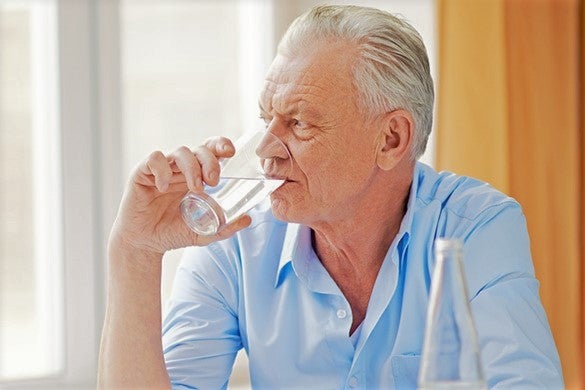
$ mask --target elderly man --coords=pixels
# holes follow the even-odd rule
[[[100,363],[100,385],[107,388],[225,388],[236,353],[244,347],[249,357],[252,386],[260,388],[415,388],[421,353],[435,237],[455,237],[464,241],[466,274],[472,310],[475,316],[485,374],[489,387],[559,388],[563,386],[559,359],[538,294],[538,283],[534,275],[524,217],[520,206],[512,199],[473,179],[437,172],[415,160],[424,152],[432,121],[433,89],[426,52],[421,38],[410,25],[388,13],[374,9],[349,6],[318,6],[297,19],[283,37],[260,98],[260,110],[268,131],[278,136],[290,150],[292,169],[284,174],[287,182],[267,202],[211,237],[194,235],[182,221],[177,207],[186,191],[202,192],[203,183],[217,185],[219,172],[218,158],[233,155],[233,144],[219,137],[192,151],[184,147],[171,154],[154,153],[136,169],[128,185],[110,238],[108,300]],[[160,294],[161,258],[166,250],[187,246],[162,328]]]

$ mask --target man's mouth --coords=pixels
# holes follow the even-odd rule
[[[282,180],[286,182],[290,182],[295,181],[291,179],[286,177],[286,176],[275,174],[265,174],[266,178],[272,180]]]

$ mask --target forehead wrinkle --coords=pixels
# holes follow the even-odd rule
[[[326,91],[326,88],[318,85],[319,84],[310,84],[298,83],[293,81],[289,82],[277,82],[273,80],[266,79],[266,84],[264,88],[263,94],[269,92],[276,93],[281,90],[290,91],[293,93],[314,95],[318,94],[311,91],[314,90]]]
[[[277,112],[284,115],[290,115],[298,112],[298,108],[300,104],[303,100],[303,98],[298,96],[297,97],[293,97],[288,94],[275,94],[273,98],[272,105],[273,109]]]
[[[297,112],[300,110],[310,110],[310,106],[322,100],[326,97],[322,92],[326,90],[323,88],[312,85],[288,83],[277,86],[273,86],[266,88],[262,96],[266,100],[260,103],[269,104],[270,108],[275,110],[283,114],[289,114]]]

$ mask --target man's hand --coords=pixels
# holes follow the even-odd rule
[[[203,191],[203,184],[217,185],[220,171],[218,158],[231,157],[235,151],[233,144],[226,138],[218,137],[210,139],[203,145],[193,151],[183,146],[167,156],[159,151],[151,153],[149,157],[136,167],[127,186],[110,239],[110,246],[122,247],[161,254],[168,250],[195,245],[205,245],[215,241],[227,238],[250,224],[250,217],[244,216],[212,236],[199,236],[190,230],[182,219],[179,210],[180,201],[188,191],[199,193]]]

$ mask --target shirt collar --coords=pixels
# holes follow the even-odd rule
[[[422,179],[424,173],[423,170],[424,164],[417,161],[415,164],[412,181],[407,203],[407,209],[400,226],[397,236],[398,240],[394,240],[398,242],[404,238],[403,247],[407,244],[410,238],[416,205],[416,201],[419,188],[419,184]]]
[[[278,267],[275,280],[275,287],[277,286],[286,265],[291,262],[293,258],[300,258],[302,259],[307,258],[311,247],[311,230],[306,226],[295,223],[289,223],[287,226],[283,246],[281,253]]]
[[[274,287],[278,285],[285,266],[291,262],[293,258],[304,259],[308,257],[311,250],[311,230],[306,226],[295,223],[289,223],[287,226],[283,245],[275,278]],[[424,163],[416,162],[414,169],[412,181],[407,203],[407,210],[401,223],[399,231],[389,250],[390,255],[397,247],[402,240],[401,250],[404,251],[409,241],[415,210],[417,194],[419,183],[424,173],[423,171]]]

